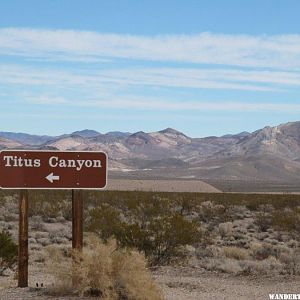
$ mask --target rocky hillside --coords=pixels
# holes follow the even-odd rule
[[[244,132],[234,135],[225,135],[221,137],[192,138],[174,129],[169,128],[156,132],[147,133],[142,131],[131,134],[127,132],[111,132],[104,134],[91,130],[80,131],[55,137],[45,136],[37,136],[19,133],[0,132],[0,145],[1,149],[10,148],[27,148],[61,150],[99,150],[107,152],[110,158],[109,166],[113,174],[128,174],[133,177],[199,178],[230,180],[255,180],[284,182],[291,181],[296,182],[300,181],[300,122],[292,122],[273,127],[266,127],[252,133]]]

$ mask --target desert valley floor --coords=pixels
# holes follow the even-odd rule
[[[299,233],[287,234],[280,234],[271,228],[264,232],[259,232],[256,219],[259,217],[260,211],[253,210],[242,205],[229,205],[231,220],[218,224],[213,230],[216,236],[214,242],[218,249],[231,249],[248,243],[250,248],[244,251],[238,259],[233,256],[227,259],[225,264],[224,256],[211,258],[211,254],[204,259],[211,261],[204,263],[197,248],[190,247],[188,251],[192,253],[188,262],[183,265],[173,265],[151,268],[152,275],[162,291],[166,300],[222,299],[227,300],[269,299],[268,293],[300,293],[300,280],[299,273],[293,275],[278,271],[274,273],[272,268],[281,268],[285,271],[285,266],[280,260],[280,255],[276,258],[272,255],[267,259],[260,262],[250,261],[250,252],[259,251],[251,246],[254,242],[256,248],[260,244],[283,253],[296,253],[299,246]],[[55,297],[45,294],[46,287],[52,284],[53,279],[46,271],[44,261],[44,250],[51,244],[65,248],[71,247],[71,221],[62,216],[49,218],[33,214],[30,219],[30,237],[29,241],[30,255],[30,265],[29,288],[21,289],[16,287],[15,272],[11,271],[0,277],[0,300],[38,299],[45,300],[59,299],[63,300],[80,298],[67,296]],[[205,182],[193,180],[182,181],[170,180],[135,180],[115,179],[109,181],[107,188],[109,193],[118,190],[126,190],[131,192],[148,191],[152,193],[168,192],[172,195],[187,195],[192,192],[193,198],[204,193],[204,202],[199,202],[199,217],[203,211],[212,212],[219,209],[220,205],[210,201],[210,195],[224,195],[221,190]],[[17,195],[4,196],[1,206],[0,229],[8,230],[17,240],[18,224]],[[248,268],[256,269],[255,273],[249,273],[241,264],[248,264]],[[296,195],[290,194],[291,199],[297,204],[299,200]],[[263,268],[270,268],[270,271],[260,273]],[[36,283],[43,284],[43,288],[36,288]],[[272,213],[266,204],[266,214]],[[205,219],[208,226],[214,226]],[[94,299],[96,298],[81,298],[83,299]],[[282,196],[288,197],[289,193]],[[119,200],[122,201],[122,193]],[[196,213],[192,211],[191,216]]]

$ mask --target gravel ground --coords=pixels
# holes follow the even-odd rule
[[[186,268],[163,267],[153,272],[153,275],[160,286],[165,296],[166,300],[197,300],[204,299],[237,300],[250,300],[254,299],[260,300],[269,299],[268,293],[300,293],[300,277],[270,277],[236,276],[225,274],[207,272],[202,269]],[[44,290],[34,288],[36,282],[46,282],[50,280],[37,270],[31,270],[34,274],[30,278],[30,288],[21,289],[12,287],[16,286],[16,282],[9,277],[4,277],[0,278],[0,300],[23,300],[27,299],[42,300],[52,300],[56,299],[65,300],[70,299],[74,300],[85,299],[96,299],[94,298],[64,297],[54,297],[46,296]]]
[[[300,277],[260,277],[236,276],[225,274],[219,274],[206,272],[201,269],[185,268],[165,268],[155,273],[156,280],[160,283],[167,300],[198,300],[203,299],[235,300],[254,299],[260,300],[269,299],[268,293],[300,293]]]

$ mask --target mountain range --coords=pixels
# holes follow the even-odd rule
[[[58,136],[32,135],[24,133],[0,132],[0,149],[22,149],[81,150],[98,150],[105,151],[109,157],[109,169],[112,176],[125,176],[131,178],[184,178],[226,180],[288,182],[300,183],[300,121],[298,122],[292,122],[273,127],[266,127],[251,133],[247,132],[236,134],[230,134],[219,137],[213,136],[202,138],[192,138],[174,129],[169,128],[156,132],[148,133],[141,131],[135,133],[123,132],[110,132],[103,134],[93,130],[84,130]]]

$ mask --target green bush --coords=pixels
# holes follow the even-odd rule
[[[141,251],[143,251],[152,264],[163,264],[170,263],[171,260],[177,257],[181,257],[184,253],[180,251],[182,246],[194,244],[201,241],[201,232],[195,222],[191,222],[185,219],[181,215],[177,213],[173,215],[155,219],[149,222],[146,226],[142,227],[136,223],[131,225],[124,226],[119,237],[117,237],[120,243],[124,247],[134,247]]]
[[[90,217],[88,230],[96,233],[105,241],[112,237],[116,239],[120,247],[131,248],[136,248],[140,251],[144,252],[151,264],[164,264],[168,263],[174,258],[184,254],[180,251],[182,246],[188,245],[200,242],[202,237],[202,233],[197,223],[186,219],[179,213],[175,212],[168,208],[168,202],[161,199],[160,203],[142,202],[134,209],[131,209],[125,212],[107,205],[103,205],[90,211]]]
[[[102,240],[106,242],[113,236],[120,236],[119,232],[121,229],[122,224],[118,210],[106,204],[101,204],[99,207],[91,210],[90,213],[88,225],[88,230],[95,233],[100,236]]]
[[[6,269],[14,267],[17,261],[18,249],[17,245],[14,243],[12,239],[10,234],[6,231],[2,231],[1,233],[0,231],[0,274],[1,276]]]
[[[205,206],[204,203],[198,208],[197,209],[200,222],[209,223],[214,226],[223,223],[232,221],[232,216],[231,218],[230,212],[231,206],[226,207],[222,205],[216,205],[212,202],[208,201]]]

